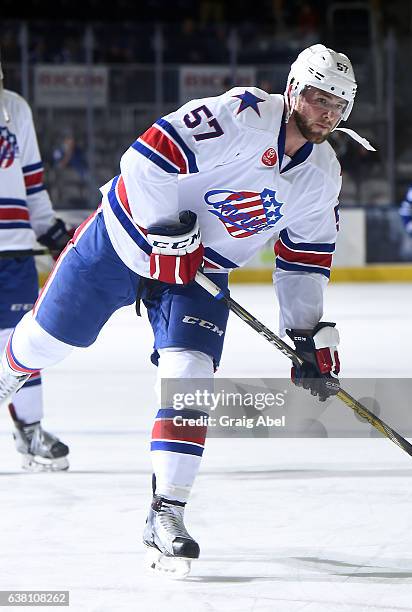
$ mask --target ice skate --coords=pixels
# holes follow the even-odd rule
[[[143,542],[148,547],[147,556],[148,567],[154,571],[175,579],[184,578],[189,574],[191,567],[191,561],[198,558],[200,550],[198,544],[189,534],[184,525],[183,517],[185,504],[181,502],[168,500],[159,496],[155,495],[152,502],[143,536]]]
[[[16,417],[12,404],[9,408],[13,420],[15,428],[13,435],[17,451],[22,454],[22,468],[31,472],[46,472],[63,471],[69,469],[69,464],[67,456],[69,452],[68,446],[61,442],[57,437],[43,429],[40,422],[29,424],[25,424]]]

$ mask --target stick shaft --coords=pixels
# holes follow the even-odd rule
[[[197,272],[195,280],[200,285],[215,298],[224,301],[230,310],[261,335],[291,360],[295,364],[300,365],[303,361],[292,348],[234,300],[201,272]],[[393,429],[347,392],[342,389],[337,394],[338,398],[361,417],[366,420],[381,433],[391,440],[412,457],[412,445]]]
[[[8,259],[17,258],[30,257],[44,255],[50,255],[49,249],[30,249],[26,250],[2,251],[0,251],[0,259]]]

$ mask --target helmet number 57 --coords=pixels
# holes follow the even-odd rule
[[[349,68],[347,65],[339,62],[337,62],[337,68],[338,70],[343,72],[346,73],[348,72]]]

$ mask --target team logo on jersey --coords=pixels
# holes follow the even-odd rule
[[[17,143],[16,136],[9,131],[7,127],[0,127],[0,168],[7,168],[13,164],[15,158],[18,154],[18,148]]]
[[[277,158],[278,159],[276,150],[274,148],[270,147],[263,154],[261,160],[263,164],[270,167],[274,166],[277,162]]]
[[[280,211],[282,204],[276,200],[276,192],[269,189],[264,189],[261,193],[249,191],[215,190],[208,191],[203,198],[209,206],[209,212],[218,217],[223,224],[230,235],[235,238],[241,238],[250,236],[267,230],[274,226],[279,220],[283,216]]]

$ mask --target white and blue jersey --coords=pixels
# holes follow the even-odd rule
[[[33,249],[36,243],[36,237],[44,233],[54,221],[54,212],[43,181],[43,166],[40,155],[30,107],[24,99],[16,93],[6,90],[2,94],[2,101],[11,120],[7,123],[0,112],[0,251],[17,251]],[[34,259],[28,257],[17,259],[0,259],[0,329],[14,328],[25,312],[29,311],[38,296],[38,282]]]
[[[0,251],[29,250],[35,246],[37,237],[45,233],[52,224],[55,216],[49,196],[44,184],[44,173],[30,107],[24,99],[16,93],[5,90],[2,97],[2,101],[11,119],[7,124],[0,113]]]
[[[149,278],[149,257],[151,249],[146,237],[148,226],[178,222],[179,211],[190,210],[197,214],[204,246],[206,269],[224,272],[242,266],[274,235],[279,235],[276,247],[276,286],[282,314],[281,327],[313,327],[322,317],[323,289],[329,277],[336,238],[338,197],[341,185],[340,167],[332,148],[327,142],[317,145],[307,143],[290,159],[285,153],[286,125],[284,119],[284,100],[282,95],[270,95],[256,88],[235,88],[220,96],[191,101],[178,110],[157,121],[125,152],[120,162],[121,173],[101,188],[103,195],[103,212],[110,239],[118,255],[130,269]],[[291,276],[300,276],[301,282]]]

